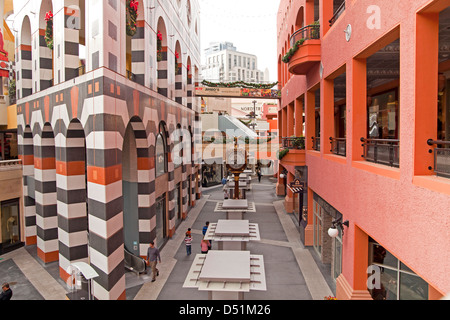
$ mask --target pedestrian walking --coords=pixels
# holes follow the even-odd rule
[[[11,300],[13,294],[11,289],[9,283],[4,283],[2,286],[2,291],[0,295],[0,301],[3,300]]]
[[[188,256],[191,255],[192,238],[191,234],[188,232],[187,231],[186,235],[185,239],[184,239],[186,247],[186,251]]]
[[[207,240],[203,239],[201,242],[201,253],[203,254],[207,254],[210,249],[210,242]]]
[[[259,169],[258,167],[257,172],[259,184],[261,181],[262,175],[260,167]]]
[[[147,256],[147,264],[149,265],[152,272],[152,282],[156,281],[156,276],[159,276],[159,271],[157,268],[158,259],[160,264],[161,263],[161,259],[159,250],[154,246],[154,242],[152,241],[151,241],[148,249]]]
[[[224,197],[225,201],[227,199],[229,199],[229,194],[228,189],[225,188],[224,191]]]
[[[209,222],[208,220],[205,224],[205,225],[202,230],[203,236],[205,236],[209,226]]]

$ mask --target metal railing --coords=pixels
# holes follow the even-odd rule
[[[320,151],[320,137],[312,137],[313,146],[313,150],[318,151]]]
[[[290,41],[291,48],[294,47],[295,43],[303,39],[304,40],[320,39],[320,25],[318,24],[311,24],[313,25],[308,25],[298,30],[291,36]]]
[[[331,148],[330,152],[331,152],[334,154],[346,157],[346,138],[334,138],[330,137]]]
[[[18,159],[15,160],[6,160],[0,161],[0,171],[11,170],[15,170],[22,167],[22,160]]]
[[[399,140],[391,139],[369,139],[361,138],[362,145],[364,148],[364,154],[361,156],[367,161],[399,168]]]
[[[286,138],[282,138],[282,144],[284,148],[293,149],[305,150],[305,138],[303,137],[288,137]]]
[[[333,16],[329,21],[330,27],[331,27],[342,14],[345,10],[345,2],[347,1],[343,1],[343,2],[336,11]]]
[[[435,145],[437,146],[442,146],[434,148],[434,170],[437,175],[443,177],[450,178],[450,141],[434,140],[430,139],[426,142],[431,146]]]

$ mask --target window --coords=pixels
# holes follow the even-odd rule
[[[165,195],[163,195],[156,200],[156,247],[161,248],[164,243],[167,236],[166,233],[166,199]]]
[[[428,300],[428,283],[423,280],[404,264],[379,244],[372,239],[369,240],[369,265],[375,266],[375,276],[372,284],[374,288],[369,290],[374,300]],[[377,272],[380,275],[378,284],[376,279]]]
[[[163,127],[164,126],[160,126],[160,132],[156,140],[156,175],[157,177],[162,175],[167,172],[167,165],[166,146],[165,131]]]

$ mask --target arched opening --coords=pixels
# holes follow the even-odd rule
[[[54,73],[53,38],[53,17],[52,19],[53,11],[52,0],[42,0],[41,5],[39,16],[39,44],[40,48],[39,53],[39,59],[37,62],[39,66],[40,77],[39,88],[35,91],[44,90],[52,86],[53,86]]]
[[[138,159],[136,139],[131,122],[127,127],[123,141],[122,158],[122,179],[123,197],[124,241],[125,249],[134,254],[139,256],[139,224],[138,201]]]
[[[168,65],[167,34],[166,27],[164,21],[161,16],[158,21],[157,30],[157,89],[158,93],[168,98]]]
[[[304,7],[302,6],[299,10],[297,16],[295,24],[295,32],[303,27],[304,27]]]
[[[32,79],[33,81],[32,64],[32,50],[31,25],[29,17],[25,15],[22,25],[20,39],[20,45],[16,56],[17,64],[16,68],[17,72],[16,76],[16,80],[18,84],[17,94],[19,99],[24,98],[32,94],[33,92]]]
[[[159,131],[156,140],[156,148],[155,157],[156,157],[155,161],[156,165],[155,170],[156,168],[156,177],[160,176],[164,174],[168,171],[167,154],[167,132],[163,123],[161,123],[159,127]]]

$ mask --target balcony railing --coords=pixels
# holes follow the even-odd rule
[[[389,139],[369,139],[361,138],[362,145],[364,148],[364,154],[361,156],[367,161],[399,168],[399,140]]]
[[[333,16],[329,21],[330,27],[331,27],[342,14],[345,10],[345,1],[343,1],[343,2],[336,11]]]
[[[331,152],[334,154],[346,157],[346,138],[334,138],[330,137],[331,148],[330,152]]]
[[[288,137],[286,138],[282,138],[282,144],[284,148],[293,149],[305,150],[305,138],[303,137]]]
[[[320,25],[318,24],[313,24],[304,27],[298,30],[291,36],[290,41],[291,48],[293,48],[296,42],[301,40],[305,41],[307,40],[320,39]]]
[[[318,151],[320,151],[320,137],[312,137],[313,146],[313,150]]]
[[[0,161],[0,171],[15,170],[21,168],[22,162],[20,159],[15,159],[17,160],[8,160]]]
[[[437,175],[443,177],[450,178],[450,141],[442,141],[440,140],[436,141],[430,139],[426,142],[431,146],[435,145],[440,147],[434,148],[434,170]]]

